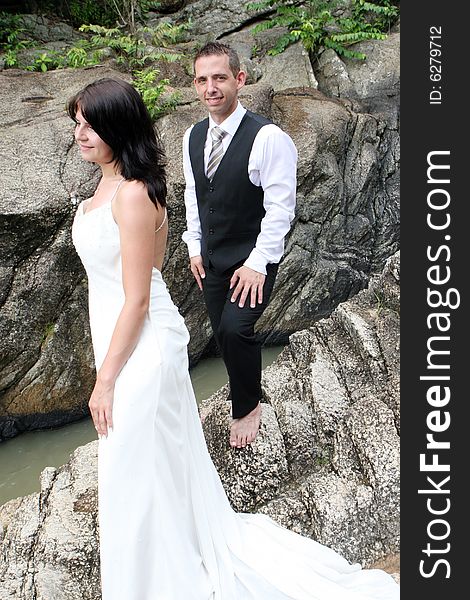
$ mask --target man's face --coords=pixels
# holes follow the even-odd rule
[[[246,74],[241,70],[235,77],[230,69],[228,55],[214,55],[201,57],[195,61],[195,75],[194,82],[198,96],[201,101],[208,109],[214,121],[218,124],[222,123],[236,108],[238,91],[245,84]]]

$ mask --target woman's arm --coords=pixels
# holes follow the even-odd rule
[[[89,402],[90,409],[98,435],[107,435],[109,427],[113,428],[112,409],[115,380],[132,353],[138,341],[149,304],[151,275],[154,257],[155,227],[157,212],[153,203],[149,200],[145,186],[141,183],[132,181],[124,184],[113,202],[113,215],[119,227],[123,285],[125,297],[125,301],[116,323],[107,354],[97,374],[97,380]]]

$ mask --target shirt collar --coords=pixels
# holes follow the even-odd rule
[[[228,116],[219,126],[222,129],[231,136],[234,136],[247,110],[238,102],[235,111]],[[217,125],[209,114],[209,130],[210,130]]]

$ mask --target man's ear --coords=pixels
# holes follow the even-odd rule
[[[240,70],[237,75],[236,77],[237,83],[237,89],[240,89],[245,85],[247,76],[245,71],[241,70]]]

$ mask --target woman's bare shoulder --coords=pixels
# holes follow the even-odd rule
[[[129,181],[125,181],[119,190],[119,192],[116,196],[113,209],[117,222],[123,219],[127,221],[142,218],[147,219],[155,216],[155,207],[149,197],[147,189],[144,183],[134,180]]]
[[[133,202],[137,202],[145,200],[148,201],[149,199],[148,193],[146,185],[142,182],[137,180],[129,180],[124,182],[119,191],[118,198],[124,203]]]

